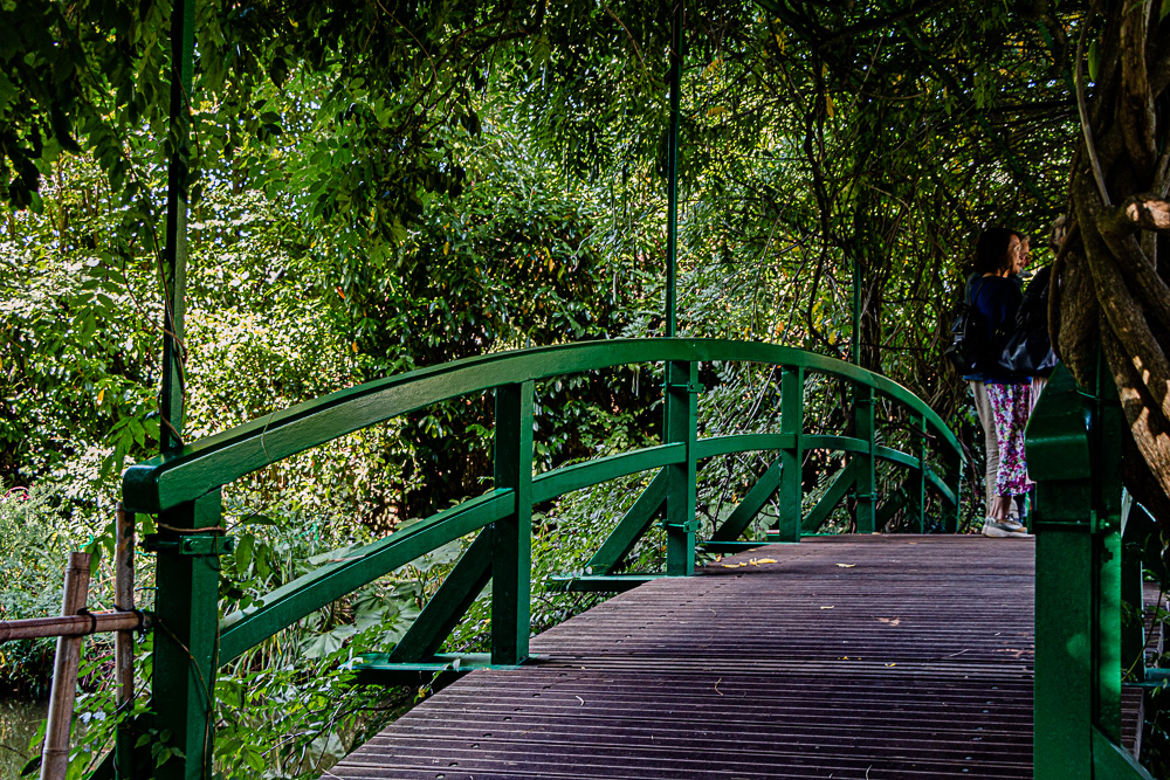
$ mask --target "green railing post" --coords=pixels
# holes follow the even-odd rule
[[[496,665],[517,665],[527,659],[529,652],[533,428],[533,404],[534,382],[526,381],[502,386],[496,389],[496,423],[494,443],[495,486],[499,489],[512,489],[515,493],[515,507],[512,514],[493,523],[491,662]]]
[[[214,688],[217,671],[219,555],[231,549],[228,539],[215,530],[221,523],[221,496],[218,490],[159,514],[159,534],[147,540],[148,547],[157,553],[152,690],[152,699],[159,734],[170,733],[170,746],[182,752],[182,758],[172,758],[155,769],[152,776],[166,780],[211,777]]]
[[[1094,522],[1091,485],[1092,471],[1086,409],[1069,372],[1059,367],[1051,378],[1030,419],[1027,431],[1027,457],[1030,474],[1037,484],[1034,529],[1036,537],[1034,721],[1034,777],[1066,780],[1092,777],[1091,726],[1094,695],[1092,680],[1093,588],[1094,571],[1091,533]]]
[[[777,538],[783,542],[799,542],[802,527],[802,478],[804,411],[803,403],[805,370],[802,366],[784,368],[781,375],[781,412],[780,431],[782,435],[791,435],[793,439],[792,447],[781,451],[781,473],[780,478]]]
[[[914,424],[914,434],[912,438],[917,440],[917,449],[918,459],[917,470],[912,476],[910,483],[913,496],[918,505],[917,517],[918,531],[923,534],[926,530],[926,480],[928,445],[928,426],[926,417],[922,415],[913,416]]]
[[[1039,779],[1149,777],[1118,745],[1121,739],[1120,703],[1123,637],[1122,612],[1121,483],[1120,478],[1122,414],[1111,378],[1101,369],[1093,397],[1080,393],[1068,371],[1060,366],[1051,378],[1032,415],[1027,432],[1028,470],[1037,484],[1036,530],[1036,649],[1034,695],[1034,775]]]
[[[857,533],[871,533],[875,531],[875,451],[874,394],[871,386],[854,385],[853,436],[866,442],[869,448],[865,453],[852,453],[851,460],[861,463],[856,472],[855,494],[855,524]]]
[[[1114,381],[1101,357],[1099,361],[1096,396],[1094,400],[1090,437],[1095,455],[1094,502],[1098,507],[1098,526],[1095,530],[1094,562],[1097,575],[1094,595],[1096,603],[1096,668],[1097,688],[1094,710],[1095,724],[1116,744],[1121,742],[1121,689],[1122,609],[1121,605],[1122,571],[1121,535],[1120,530],[1122,487],[1120,468],[1122,455],[1121,435],[1124,420]]]
[[[667,574],[671,576],[685,576],[693,574],[695,557],[697,460],[696,455],[697,429],[697,395],[700,390],[697,377],[697,363],[693,361],[669,361],[666,366],[665,398],[664,443],[685,443],[687,456],[682,463],[666,466],[667,486],[665,527],[667,554]]]

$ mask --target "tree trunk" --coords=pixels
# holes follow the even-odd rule
[[[1083,130],[1070,181],[1070,230],[1053,275],[1050,320],[1060,356],[1081,384],[1091,385],[1100,351],[1117,385],[1128,426],[1127,452],[1140,452],[1140,458],[1128,457],[1122,467],[1128,488],[1166,527],[1170,527],[1170,368],[1166,347],[1170,344],[1170,271],[1158,259],[1160,236],[1170,234],[1170,203],[1166,203],[1168,152],[1158,148],[1166,146],[1168,122],[1166,87],[1170,82],[1170,25],[1159,20],[1160,4],[1116,0],[1104,2],[1098,37],[1099,69],[1092,95],[1081,94]]]

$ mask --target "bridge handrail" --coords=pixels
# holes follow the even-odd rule
[[[491,580],[491,664],[508,667],[529,657],[532,504],[621,476],[653,470],[657,472],[584,569],[562,584],[589,590],[616,590],[636,584],[640,577],[622,573],[622,563],[657,518],[663,518],[667,575],[690,575],[696,558],[696,467],[701,459],[748,450],[779,451],[776,459],[704,544],[717,550],[761,543],[739,540],[770,496],[778,496],[777,538],[791,542],[819,528],[848,494],[858,530],[876,531],[888,510],[916,506],[919,524],[925,525],[926,488],[932,487],[953,510],[943,522],[952,530],[957,513],[962,450],[940,417],[903,386],[852,364],[788,347],[761,343],[698,339],[623,339],[578,343],[487,355],[427,368],[354,387],[271,414],[129,468],[123,476],[123,508],[132,513],[159,513],[159,532],[152,545],[158,555],[152,704],[160,733],[169,733],[186,760],[208,762],[216,669],[298,619],[446,543],[478,531],[477,536],[381,666],[388,675],[441,667],[440,646],[476,597]],[[247,608],[219,619],[217,556],[231,550],[222,525],[222,487],[251,472],[354,431],[445,400],[495,389],[494,485],[488,492],[413,523],[277,588]],[[532,475],[535,381],[622,365],[664,362],[664,424],[661,444]],[[781,367],[779,431],[697,437],[698,364],[704,361],[761,363]],[[853,405],[850,435],[805,434],[803,400],[807,373],[826,373],[852,382]],[[813,448],[845,452],[844,464],[811,512],[803,514],[802,457]],[[879,394],[909,408],[912,453],[878,444],[874,398]],[[880,503],[873,464],[882,459],[908,468],[909,476]],[[927,454],[931,444],[940,449],[945,478],[936,473]]]
[[[590,341],[479,356],[421,369],[352,387],[279,411],[184,446],[179,452],[164,454],[130,467],[123,477],[123,503],[130,512],[156,513],[195,499],[246,474],[349,433],[441,401],[507,384],[636,363],[672,361],[736,361],[765,363],[837,375],[872,389],[920,414],[933,431],[952,450],[961,453],[958,442],[943,420],[919,398],[895,381],[841,360],[780,345],[712,339],[671,339],[664,338]]]

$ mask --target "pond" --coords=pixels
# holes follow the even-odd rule
[[[21,700],[0,700],[0,780],[15,780],[20,770],[34,754],[29,748],[29,741],[36,732],[47,713],[48,706],[47,702],[33,702]]]

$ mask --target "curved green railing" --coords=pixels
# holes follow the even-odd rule
[[[618,590],[654,576],[617,574],[623,559],[659,516],[666,533],[666,575],[692,574],[696,547],[695,495],[697,462],[717,455],[758,450],[780,453],[731,515],[701,544],[726,550],[763,542],[738,540],[770,497],[777,496],[781,515],[771,539],[797,542],[803,533],[814,532],[847,495],[852,497],[857,531],[877,531],[884,497],[876,495],[875,462],[885,460],[906,469],[907,477],[890,501],[915,507],[921,524],[929,488],[949,507],[943,525],[953,531],[957,517],[962,456],[958,442],[938,415],[900,384],[845,362],[783,346],[737,341],[688,339],[634,339],[579,343],[469,358],[353,387],[270,415],[128,468],[123,481],[123,507],[133,513],[158,513],[160,533],[150,542],[159,557],[153,702],[163,730],[169,729],[185,756],[208,756],[213,670],[306,615],[442,545],[479,530],[479,534],[399,644],[366,668],[401,672],[450,668],[451,658],[435,656],[439,646],[488,581],[492,580],[491,664],[514,665],[528,657],[531,511],[533,504],[624,475],[656,470],[655,476],[579,576],[564,578],[564,588]],[[494,487],[486,493],[411,524],[271,592],[258,606],[217,618],[218,556],[231,549],[220,525],[220,488],[246,474],[349,433],[444,400],[495,390]],[[535,380],[648,361],[665,363],[663,443],[532,476],[533,397]],[[705,361],[762,363],[782,367],[780,430],[697,438],[698,364]],[[852,427],[847,436],[805,433],[803,403],[806,375],[829,374],[852,383]],[[803,514],[800,466],[805,453],[816,448],[845,452],[846,463],[812,511]],[[876,443],[875,399],[890,399],[905,408],[913,427],[913,452],[902,451]],[[933,445],[944,470],[938,474],[927,455]]]

